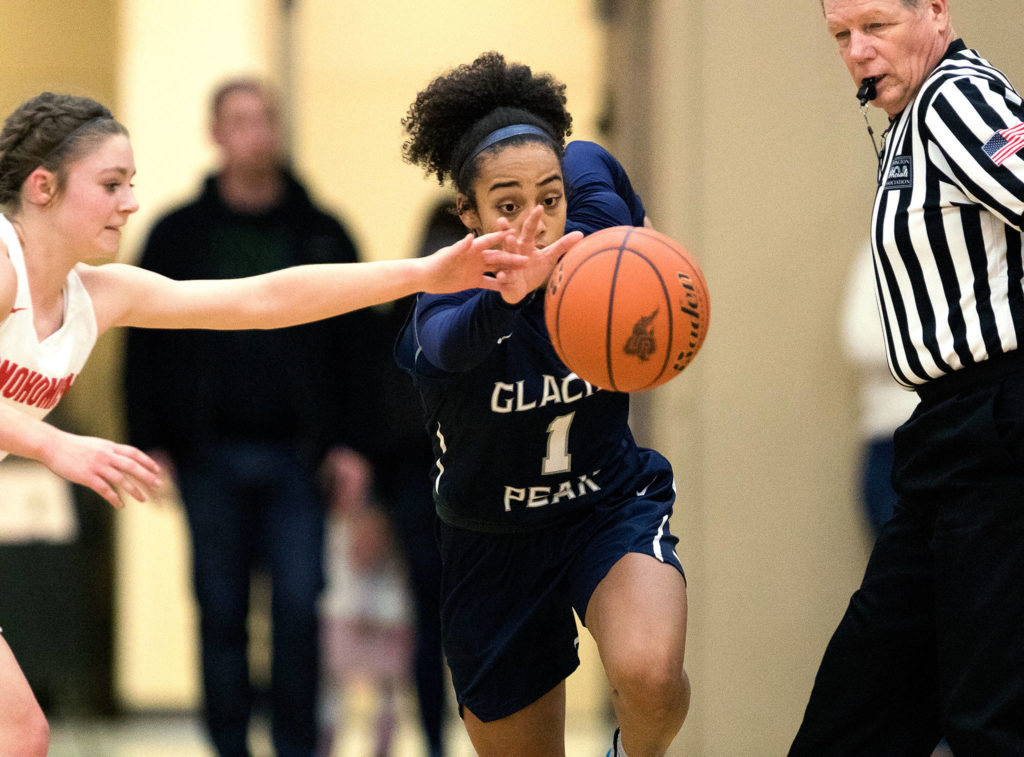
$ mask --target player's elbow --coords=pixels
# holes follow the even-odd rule
[[[21,757],[47,757],[50,740],[50,732],[48,723],[41,709],[36,704],[23,714],[14,725],[12,731],[13,743],[17,744],[17,754]],[[0,742],[6,743],[2,738]]]

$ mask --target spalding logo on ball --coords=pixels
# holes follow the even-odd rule
[[[657,387],[679,374],[692,360],[704,342],[709,322],[710,304],[706,281],[698,265],[682,246],[668,236],[647,227],[618,226],[595,232],[574,245],[554,268],[545,293],[545,320],[556,352],[568,368],[590,383],[611,391],[630,392]]]

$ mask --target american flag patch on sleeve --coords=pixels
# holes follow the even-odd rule
[[[1024,148],[1024,122],[1015,126],[995,132],[991,138],[983,145],[982,149],[992,160],[997,166],[1001,165],[1012,155]]]

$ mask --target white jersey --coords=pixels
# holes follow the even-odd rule
[[[0,402],[36,418],[42,418],[57,404],[81,371],[97,340],[97,326],[91,298],[75,271],[69,272],[64,289],[64,315],[61,328],[40,342],[34,326],[32,301],[21,244],[13,227],[6,217],[0,213],[0,238],[6,246],[17,277],[17,291],[15,303],[9,314],[0,314]],[[0,460],[8,454],[0,450]]]

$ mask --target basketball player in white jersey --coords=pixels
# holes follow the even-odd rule
[[[124,264],[86,265],[86,261],[114,257],[118,251],[123,226],[138,207],[131,182],[136,170],[127,131],[104,106],[85,98],[44,93],[24,103],[7,118],[0,134],[0,357],[0,458],[12,453],[38,461],[70,481],[90,487],[117,508],[129,497],[144,501],[159,484],[159,468],[151,458],[132,446],[63,432],[41,420],[78,376],[98,336],[113,326],[222,329],[277,328],[321,319],[422,291],[449,292],[474,287],[505,289],[515,269],[551,266],[573,238],[562,239],[539,251],[521,233],[518,239],[507,229],[462,241],[425,258],[363,263],[296,267],[245,279],[208,281],[176,281]],[[0,757],[42,757],[49,742],[47,722],[7,643],[0,637]]]

